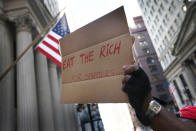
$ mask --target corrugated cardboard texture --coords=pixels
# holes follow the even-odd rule
[[[121,103],[128,102],[128,99],[126,95],[120,90],[122,90],[122,86],[121,79],[123,78],[122,74],[117,76],[110,77],[104,78],[91,80],[79,82],[76,82],[62,85],[62,90],[61,103],[71,104],[72,103],[79,103],[83,104],[90,103]]]
[[[61,49],[63,57],[62,72],[62,82],[61,103],[111,103],[128,102],[128,99],[125,93],[122,92],[122,86],[121,82],[123,75],[122,66],[126,64],[133,64],[132,47],[134,41],[134,37],[130,36],[123,7],[122,7],[110,13],[80,29],[72,33],[68,36],[60,40],[61,45]]]
[[[68,35],[60,40],[61,46],[61,50],[62,56],[64,56],[72,53],[77,51],[102,42],[112,38],[129,32],[128,26],[125,15],[124,9],[122,6],[114,11],[94,21],[79,29]]]

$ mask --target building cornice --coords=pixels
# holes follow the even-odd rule
[[[170,74],[168,73],[171,73],[176,65],[179,63],[179,59],[177,58],[176,57],[173,61],[166,69],[163,73],[163,75],[167,78],[169,77],[166,77]]]
[[[26,14],[28,14],[30,19],[32,20],[33,27],[34,26],[37,30],[38,32],[42,31],[40,30],[45,27],[50,20],[51,22],[52,16],[46,7],[45,7],[43,2],[42,1],[34,0],[13,0],[15,1],[10,1],[4,2],[4,9],[6,16],[10,21],[14,21],[15,23],[15,19],[17,19],[19,17],[26,16]]]
[[[190,44],[189,42],[193,39],[194,39],[196,32],[196,20],[195,22],[196,16],[196,2],[195,2],[189,6],[185,17],[181,27],[180,31],[174,44],[174,47],[172,51],[172,54],[176,56],[180,54],[183,50],[184,53],[185,45],[187,49],[187,43]]]

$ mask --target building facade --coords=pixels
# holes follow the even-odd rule
[[[169,67],[165,70],[164,74],[167,78],[170,81],[171,85],[175,87],[172,92],[174,96],[179,107],[180,108],[191,105],[196,105],[196,27],[195,23],[196,17],[196,2],[187,2],[186,7],[187,5],[187,13],[180,29],[179,33],[176,38],[176,39],[173,44],[174,44],[173,48],[171,50],[173,55],[176,57]]]
[[[27,52],[16,65],[0,82],[0,130],[5,131],[63,131],[67,130],[72,131],[78,131],[78,125],[75,105],[61,105],[60,102],[61,72],[54,63],[32,47]],[[8,67],[25,49],[32,41],[35,37],[47,24],[53,17],[50,11],[46,7],[46,6],[42,0],[0,0],[0,73],[1,75]]]
[[[138,64],[143,68],[149,77],[151,83],[152,91],[153,96],[154,96],[163,100],[170,103],[171,99],[169,94],[168,85],[165,78],[163,76],[163,71],[160,64],[157,56],[152,43],[150,37],[146,28],[143,20],[141,16],[137,16],[139,17],[134,17],[133,19],[135,23],[137,28],[133,29],[130,30],[132,35],[134,35],[136,39],[135,40],[133,47],[133,49],[135,61]]]
[[[190,14],[188,14],[187,5],[190,5],[190,3],[196,3],[189,0],[182,1],[180,0],[171,0],[173,1],[164,0],[160,1],[156,0],[143,1],[145,0],[138,0],[138,3],[142,10],[144,18],[145,24],[150,34],[153,44],[155,48],[164,71],[164,75],[169,82],[170,89],[170,93],[172,94],[175,101],[179,108],[180,109],[186,106],[194,105],[196,97],[195,94],[195,75],[193,71],[195,67],[194,66],[190,68],[185,64],[189,59],[194,61],[194,47],[193,49],[188,46],[184,46],[182,52],[189,53],[183,56],[182,53],[176,52],[180,41],[178,40],[185,36],[180,35],[183,29],[187,28],[194,25],[186,25],[186,27],[182,24],[188,21],[186,17]],[[192,34],[187,30],[186,33],[190,38]],[[193,55],[189,57],[190,53]],[[185,50],[191,50],[188,52]],[[189,45],[189,43],[186,44]],[[193,52],[190,51],[193,50]],[[195,27],[190,27],[193,28]]]
[[[57,0],[41,0],[45,3],[44,4],[48,9],[53,17],[55,17],[59,11],[58,2]]]
[[[184,5],[182,1],[178,0],[138,0],[138,3],[142,11],[142,15],[146,26],[157,54],[162,66],[163,70],[167,70],[166,69],[172,62],[175,58],[176,57],[172,55],[170,48],[172,48],[174,44],[170,44],[175,40],[176,35],[178,34],[180,27],[185,15],[185,11],[183,9]]]

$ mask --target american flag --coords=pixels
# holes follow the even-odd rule
[[[70,30],[69,30],[67,21],[65,15],[63,15],[63,16],[53,28],[49,32],[39,44],[38,43],[37,50],[38,50],[59,66],[61,66],[62,60],[62,58],[60,52],[60,48],[59,39],[65,36],[70,33]]]
[[[169,91],[172,95],[173,94],[175,90],[175,86],[174,85],[169,83],[168,85],[169,87]]]

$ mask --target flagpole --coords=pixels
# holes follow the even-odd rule
[[[65,10],[65,6],[52,20],[52,21],[49,22],[35,38],[27,47],[19,56],[19,58],[18,56],[14,62],[12,62],[12,63],[5,71],[0,77],[0,82],[9,72],[17,63],[25,54],[29,49],[37,43],[40,38],[52,24],[57,20],[58,16],[60,16],[60,14]]]

